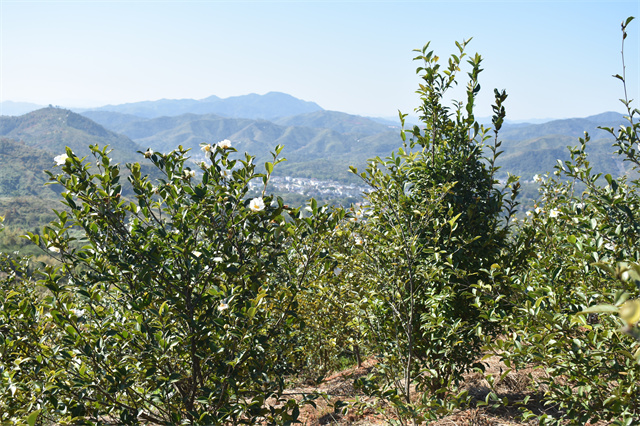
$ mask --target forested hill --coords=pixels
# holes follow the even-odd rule
[[[22,142],[0,137],[0,197],[10,197],[33,196],[43,198],[52,198],[61,192],[60,186],[44,186],[48,179],[43,170],[53,168],[52,156],[50,152],[30,146]]]
[[[294,116],[273,121],[243,118],[227,118],[212,114],[199,115],[185,114],[178,116],[134,120],[132,116],[103,111],[83,113],[110,129],[128,136],[144,148],[149,147],[156,151],[167,152],[181,145],[192,150],[193,157],[203,156],[199,150],[201,143],[212,143],[229,138],[240,153],[247,152],[256,156],[260,162],[269,160],[271,151],[279,144],[284,145],[283,155],[288,161],[276,168],[276,175],[285,175],[342,180],[355,179],[348,171],[349,165],[363,166],[369,158],[387,155],[402,144],[399,129],[387,126],[365,118],[338,112],[322,111]]]
[[[583,118],[575,118],[555,120],[539,124],[506,124],[499,135],[504,153],[500,158],[503,176],[507,171],[521,176],[525,179],[530,179],[535,174],[551,171],[558,160],[564,161],[569,159],[569,152],[567,147],[579,145],[579,138],[584,137],[587,131],[591,138],[587,146],[587,150],[590,154],[590,161],[595,170],[618,176],[625,173],[625,165],[620,157],[613,154],[612,144],[614,140],[611,135],[598,127],[610,127],[617,130],[621,125],[629,125],[627,121],[622,114],[614,112],[608,112]]]
[[[81,115],[68,110],[50,107],[34,111],[24,115],[15,117],[5,116],[0,117],[0,136],[22,142],[25,144],[57,155],[65,152],[65,146],[70,147],[78,156],[84,156],[89,154],[88,146],[92,144],[103,146],[108,145],[113,150],[112,157],[118,162],[128,162],[137,160],[140,156],[137,152],[140,148],[137,144],[127,137],[106,129],[93,121]]]

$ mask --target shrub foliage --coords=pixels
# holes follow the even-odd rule
[[[237,160],[229,141],[201,145],[207,161],[196,165],[182,147],[165,154],[141,152],[156,168],[153,180],[137,162],[122,169],[104,148],[90,146],[90,157],[80,158],[70,149],[55,159],[59,167],[49,174],[50,182],[62,190],[63,207],[45,229],[27,233],[27,238],[55,259],[41,267],[15,254],[0,254],[0,421],[4,424],[295,424],[303,404],[314,404],[315,392],[295,399],[285,391],[289,380],[316,380],[349,361],[372,360],[372,372],[355,383],[393,423],[425,423],[467,404],[520,406],[523,418],[550,424],[582,424],[605,421],[628,425],[640,417],[637,381],[640,376],[640,302],[635,298],[640,287],[639,142],[638,111],[624,95],[629,125],[607,131],[614,136],[617,157],[632,164],[632,173],[616,179],[593,169],[587,155],[588,134],[569,150],[570,160],[559,162],[553,175],[536,176],[541,193],[534,209],[517,219],[518,177],[500,183],[495,177],[507,94],[496,90],[491,128],[480,125],[474,115],[482,57],[467,56],[464,41],[443,67],[429,45],[417,51],[421,125],[402,131],[403,146],[385,158],[372,158],[365,170],[350,169],[369,186],[364,203],[347,209],[322,206],[312,199],[304,209],[288,207],[281,199],[268,194],[269,179],[280,160],[280,145],[259,171],[249,153]],[[517,369],[532,371],[529,397],[512,401],[491,389],[484,400],[475,400],[459,387],[466,372],[484,370],[483,356],[498,355],[507,368],[502,377]],[[464,66],[468,67],[465,100],[446,104]],[[19,245],[14,231],[5,235],[5,246]],[[533,411],[528,403],[532,394],[546,410]],[[334,408],[358,409],[363,401]],[[624,43],[631,17],[622,24]]]

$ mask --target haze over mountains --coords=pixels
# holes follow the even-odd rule
[[[173,116],[187,113],[200,114],[215,114],[227,117],[258,118],[269,119],[323,110],[320,106],[313,102],[309,102],[298,99],[290,95],[278,92],[270,92],[264,95],[251,94],[226,98],[220,98],[214,95],[200,100],[188,99],[164,99],[153,101],[146,101],[116,105],[110,105],[94,108],[71,108],[74,112],[103,111],[117,112],[144,118],[153,118],[165,116]],[[29,103],[5,101],[0,104],[2,115],[21,115],[46,106],[38,105]]]
[[[87,155],[89,144],[110,145],[116,160],[122,162],[143,161],[137,151],[151,149],[162,152],[171,150],[180,145],[191,149],[193,160],[203,160],[200,143],[213,143],[228,138],[241,154],[245,151],[257,156],[258,163],[270,159],[269,153],[278,144],[284,144],[283,156],[289,160],[276,168],[276,175],[352,181],[356,178],[348,172],[348,165],[364,166],[369,158],[388,155],[401,145],[400,127],[392,122],[325,110],[313,102],[303,101],[282,93],[271,92],[265,95],[249,95],[223,99],[213,96],[200,100],[164,100],[105,106],[79,113],[59,108],[44,108],[21,116],[0,116],[0,136],[4,140],[0,160],[0,196],[7,196],[9,184],[2,186],[3,176],[20,174],[4,172],[2,168],[8,164],[24,162],[24,151],[33,148],[35,158],[45,158],[43,151],[53,156],[63,152],[66,145],[80,155]],[[575,145],[586,130],[593,136],[589,148],[594,169],[616,174],[625,172],[621,162],[611,154],[612,138],[597,126],[616,127],[626,122],[621,114],[611,112],[584,118],[556,120],[540,124],[506,124],[500,133],[504,153],[500,158],[501,176],[509,172],[523,176],[524,180],[530,179],[533,174],[551,170],[558,159],[568,159],[567,145]],[[4,101],[2,111],[28,109],[29,105]],[[21,151],[22,157],[12,160],[11,152]],[[44,167],[51,168],[52,162]]]

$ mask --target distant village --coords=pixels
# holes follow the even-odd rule
[[[287,193],[295,193],[306,196],[313,197],[334,198],[361,197],[363,193],[370,191],[370,188],[360,185],[352,184],[329,180],[323,180],[312,178],[293,177],[287,176],[284,177],[272,176],[269,182],[269,186],[274,192]],[[260,180],[250,181],[250,189],[256,189],[263,184]]]

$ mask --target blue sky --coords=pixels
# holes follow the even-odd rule
[[[630,15],[638,17],[630,26],[625,49],[629,95],[640,101],[640,1],[382,1],[58,1],[0,0],[0,101],[8,100],[67,106],[93,106],[159,99],[222,97],[279,91],[319,104],[322,108],[369,116],[395,116],[398,110],[409,113],[418,105],[416,66],[412,51],[428,42],[444,62],[455,49],[454,42],[473,37],[467,51],[483,55],[482,89],[476,112],[480,116],[489,116],[493,88],[506,89],[509,94],[506,106],[509,119],[581,117],[621,108],[618,99],[623,96],[622,85],[610,75],[621,72],[621,22]]]

